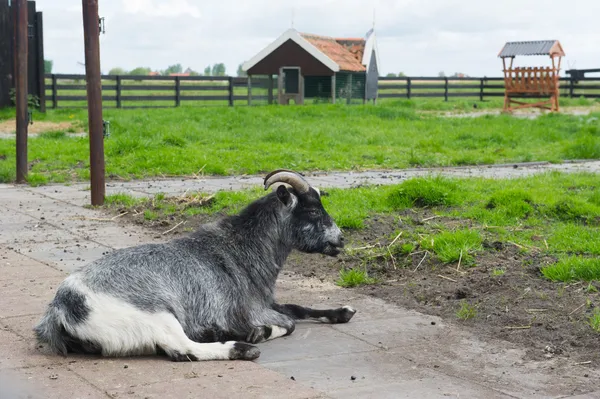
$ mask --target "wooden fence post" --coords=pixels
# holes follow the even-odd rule
[[[252,96],[251,75],[248,75],[247,80],[247,89],[248,105],[251,106],[252,104]]]
[[[407,78],[407,98],[410,99],[411,99],[411,78]]]
[[[116,78],[116,104],[117,108],[122,108],[121,91],[121,79],[122,79],[120,75],[117,75]]]
[[[180,106],[181,96],[180,76],[175,76],[175,106],[178,107]]]
[[[233,106],[234,104],[234,78],[230,76],[228,79],[229,87],[229,106]]]
[[[480,101],[483,102],[484,85],[484,78],[481,78],[480,81]]]
[[[36,12],[35,16],[36,30],[35,34],[36,36],[38,60],[38,73],[40,96],[39,100],[40,108],[40,112],[45,113],[46,111],[46,104],[45,81],[45,66],[44,57],[43,34],[43,21],[42,12]]]
[[[571,76],[569,84],[569,98],[573,98],[574,90],[574,76]]]
[[[57,78],[55,74],[51,74],[51,81],[52,81],[51,85],[52,91],[52,108],[55,109],[58,107],[57,90]]]
[[[269,105],[273,104],[273,94],[274,82],[273,75],[270,74],[269,76],[268,83],[268,103]]]
[[[448,102],[448,78],[446,77],[443,79],[445,80],[444,95],[444,101]]]

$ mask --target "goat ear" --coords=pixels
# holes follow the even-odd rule
[[[292,195],[284,185],[279,185],[276,190],[277,196],[280,201],[287,206],[288,205],[293,202],[293,200]]]

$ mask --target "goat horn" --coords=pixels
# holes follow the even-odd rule
[[[289,184],[293,188],[300,194],[308,193],[310,186],[302,176],[296,172],[290,170],[280,169],[272,172],[267,175],[264,180],[264,187],[266,191],[272,184],[277,182],[281,182]]]

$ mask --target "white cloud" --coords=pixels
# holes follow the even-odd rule
[[[501,76],[501,61],[496,57],[503,44],[510,40],[559,39],[567,54],[563,65],[584,68],[598,67],[598,44],[600,40],[596,19],[600,12],[600,3],[596,0],[570,0],[568,8],[579,11],[566,14],[564,7],[547,0],[504,0],[500,1],[452,0],[223,0],[215,2],[196,0],[104,0],[99,3],[101,17],[105,17],[106,35],[101,36],[101,58],[103,72],[117,66],[130,69],[140,65],[162,70],[175,62],[197,70],[218,62],[224,62],[229,72],[235,72],[239,64],[250,58],[292,25],[292,14],[295,28],[301,31],[334,36],[363,36],[372,26],[374,9],[383,73],[402,71],[410,75],[436,75],[440,70],[447,73],[462,72],[472,75]],[[37,0],[37,9],[44,12],[45,44],[46,57],[54,60],[55,71],[63,73],[84,72],[77,62],[84,61],[81,4],[70,0]],[[524,57],[517,61],[525,63],[534,61]]]

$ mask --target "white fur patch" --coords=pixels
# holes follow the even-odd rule
[[[71,275],[64,281],[70,288],[84,295],[90,310],[90,314],[84,323],[72,326],[65,322],[65,328],[73,335],[83,340],[88,340],[101,346],[103,356],[120,356],[154,354],[157,345],[166,351],[176,351],[182,354],[192,354],[199,360],[222,360],[229,359],[229,353],[235,342],[219,343],[197,343],[189,339],[185,334],[181,325],[173,315],[167,312],[151,313],[143,311],[120,299],[104,293],[93,292],[81,282],[77,275]]]
[[[287,335],[287,329],[279,326],[273,325],[269,326],[271,329],[271,334],[268,340],[270,340],[284,336],[286,333]]]
[[[342,308],[347,310],[351,312],[352,313],[356,313],[356,310],[351,307],[346,305],[347,306],[343,306]]]
[[[320,195],[318,196],[321,197],[321,193],[319,188],[315,187],[312,188],[318,193],[316,194]]]
[[[325,230],[324,235],[325,240],[332,242],[337,242],[342,233],[337,224],[333,223],[332,226],[329,227]]]

